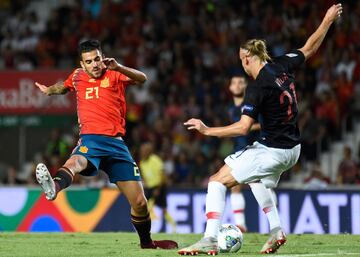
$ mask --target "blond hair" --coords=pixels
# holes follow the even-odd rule
[[[251,56],[256,56],[263,62],[267,61],[271,61],[271,58],[268,53],[265,40],[257,39],[251,39],[241,46],[241,48],[247,50]]]

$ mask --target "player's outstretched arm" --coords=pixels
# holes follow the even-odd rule
[[[114,58],[104,58],[103,61],[104,64],[108,69],[117,71],[123,74],[129,78],[130,78],[129,84],[140,84],[144,83],[147,79],[146,75],[142,72],[132,68],[127,67],[118,63]]]
[[[245,115],[242,115],[240,121],[234,123],[230,125],[221,127],[209,127],[204,124],[201,120],[192,118],[184,123],[188,130],[196,130],[203,134],[208,136],[225,137],[229,137],[242,136],[247,135],[251,127],[255,122],[255,120],[249,116]]]
[[[324,39],[327,32],[331,25],[336,19],[340,17],[342,12],[342,8],[341,4],[338,4],[331,6],[328,10],[321,23],[317,29],[308,39],[303,47],[299,49],[304,55],[306,60],[310,57],[317,51]]]
[[[43,93],[49,96],[51,95],[55,95],[64,94],[68,92],[68,89],[65,87],[63,82],[58,82],[55,84],[51,86],[46,86],[37,82],[35,82],[35,86],[37,86],[41,91]]]

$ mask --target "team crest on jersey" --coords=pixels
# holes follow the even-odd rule
[[[110,78],[106,77],[101,81],[100,87],[105,88],[109,87],[110,83],[109,84],[109,79]]]
[[[88,152],[88,148],[85,146],[80,146],[79,151],[79,152],[83,153],[87,153]]]
[[[250,105],[244,105],[242,108],[242,112],[247,111],[252,112],[254,107]]]

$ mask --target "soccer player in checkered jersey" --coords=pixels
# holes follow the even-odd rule
[[[245,89],[246,89],[248,83],[246,78],[243,74],[239,74],[231,77],[229,89],[233,97],[233,104],[229,107],[229,113],[230,119],[232,123],[239,121],[243,110],[244,104]],[[234,221],[236,226],[243,232],[247,231],[245,216],[245,210],[246,204],[245,199],[241,190],[243,186],[239,184],[231,188],[230,201],[233,214]],[[235,152],[242,150],[249,145],[253,144],[259,137],[261,126],[260,128],[259,120],[262,117],[258,117],[258,119],[256,123],[252,125],[249,133],[245,136],[240,136],[234,137],[234,148]],[[277,198],[275,193],[271,188],[275,204],[277,203]]]
[[[303,47],[271,60],[267,52],[265,42],[257,39],[249,40],[240,47],[239,56],[246,73],[254,79],[247,88],[244,101],[243,112],[240,121],[227,126],[219,127],[208,127],[199,119],[191,119],[184,123],[190,130],[195,130],[207,136],[232,137],[247,134],[260,113],[262,117],[261,131],[263,135],[259,141],[241,151],[228,156],[225,160],[225,165],[214,175],[210,178],[206,200],[206,210],[207,222],[204,237],[196,243],[177,252],[182,255],[203,253],[214,255],[218,253],[217,242],[217,237],[222,216],[225,206],[225,197],[226,189],[236,185],[245,183],[249,185],[258,203],[265,213],[270,225],[270,236],[262,248],[260,253],[273,253],[286,242],[286,237],[281,225],[280,218],[269,189],[277,186],[281,173],[291,168],[297,161],[300,154],[300,135],[297,123],[297,116],[298,112],[296,98],[294,72],[296,68],[314,54],[321,44],[330,26],[342,14],[342,7],[340,3],[330,7],[318,28],[308,39]]]
[[[229,90],[233,98],[233,102],[228,109],[231,123],[239,121],[242,113],[246,86],[248,85],[246,77],[242,74],[236,74],[231,77],[229,86]],[[231,188],[230,201],[234,220],[235,224],[242,232],[246,232],[247,230],[245,218],[245,205],[246,207],[245,199],[241,191],[242,185],[237,185]],[[245,136],[240,136],[234,137],[234,148],[235,152],[237,152],[252,144],[256,140],[259,135],[260,126],[258,122],[251,127],[252,132]]]
[[[75,69],[64,82],[59,82],[51,86],[46,86],[36,82],[35,85],[46,95],[64,94],[70,91],[76,91],[78,120],[80,128],[80,139],[77,146],[73,151],[70,157],[52,178],[46,166],[41,163],[36,166],[36,177],[44,192],[47,199],[51,201],[55,199],[59,191],[64,189],[71,185],[75,174],[79,173],[86,176],[95,176],[100,168],[107,173],[111,183],[116,184],[118,188],[127,198],[131,207],[131,220],[140,238],[140,247],[153,249],[157,248],[170,249],[177,248],[177,243],[169,240],[152,240],[150,235],[151,223],[147,203],[141,181],[139,170],[122,138],[125,133],[125,118],[126,113],[125,90],[128,85],[141,84],[147,79],[145,74],[137,70],[121,65],[113,58],[104,58],[101,48],[100,42],[96,40],[87,40],[79,44],[79,51],[81,68]]]

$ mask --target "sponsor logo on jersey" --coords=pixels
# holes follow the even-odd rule
[[[101,82],[100,87],[105,88],[109,87],[110,83],[109,82],[109,78],[108,77],[104,78]]]
[[[85,146],[80,146],[79,151],[79,152],[83,153],[87,153],[88,152],[88,148]]]
[[[298,56],[298,54],[294,53],[289,53],[285,55],[289,57],[290,57],[290,58]]]
[[[252,112],[254,108],[253,106],[249,105],[244,105],[242,108],[242,112],[247,111]]]
[[[134,176],[140,176],[140,171],[135,162],[133,163],[134,165]]]

